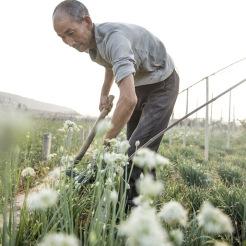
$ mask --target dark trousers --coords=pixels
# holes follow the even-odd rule
[[[131,146],[128,151],[128,156],[130,156],[136,151],[135,143],[137,140],[140,141],[139,147],[145,143],[168,126],[168,123],[173,110],[176,99],[178,94],[179,86],[179,78],[177,72],[174,70],[172,74],[165,80],[154,84],[139,86],[135,88],[138,101],[133,113],[127,125],[127,138]],[[133,200],[138,194],[136,190],[135,183],[139,177],[142,171],[143,170],[135,166],[134,165],[129,181],[130,189],[127,190],[127,204],[126,204],[128,208],[133,206]],[[162,135],[147,147],[156,152],[157,152],[162,139]],[[127,173],[129,174],[132,165],[131,161],[127,168]],[[152,170],[152,174],[153,174],[155,178],[155,170]]]

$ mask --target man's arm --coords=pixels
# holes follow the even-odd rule
[[[118,135],[121,130],[129,120],[132,114],[137,103],[137,97],[135,91],[134,78],[132,74],[131,74],[120,81],[119,85],[120,93],[118,101],[114,112],[112,118],[111,123],[112,121],[113,128],[108,131],[105,137],[105,139],[110,139],[114,138]]]
[[[105,68],[105,72],[104,81],[101,91],[100,101],[99,105],[99,109],[101,112],[103,108],[107,106],[107,101],[110,89],[111,89],[114,78],[113,72],[111,68]]]

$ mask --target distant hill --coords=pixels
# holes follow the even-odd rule
[[[80,116],[80,114],[73,110],[69,108],[39,101],[17,95],[4,92],[0,92],[0,109],[3,110],[15,110],[19,111],[28,112],[35,115],[59,115],[68,116],[68,115],[73,117]]]

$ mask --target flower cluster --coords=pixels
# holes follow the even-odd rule
[[[66,120],[63,125],[63,126],[64,127],[57,130],[61,132],[74,131],[78,131],[76,132],[80,131],[80,129],[75,122],[74,122],[70,120]]]
[[[153,176],[149,174],[145,174],[147,175],[140,177],[136,184],[137,188],[139,194],[147,198],[148,197],[152,197],[160,194],[163,188],[163,184],[162,183],[158,181],[154,181]]]
[[[48,160],[50,160],[56,157],[58,155],[55,153],[50,154],[48,156]]]
[[[136,153],[133,159],[133,161],[138,167],[143,168],[145,167],[149,169],[150,170],[157,167],[158,166],[163,166],[169,164],[169,160],[166,158],[147,148],[140,148]]]
[[[160,218],[162,218],[167,224],[172,225],[179,224],[183,226],[185,226],[187,222],[188,219],[187,214],[188,214],[181,204],[175,201],[171,201],[165,204],[164,204],[160,212],[159,213]]]
[[[127,245],[131,246],[140,245],[149,245],[156,246],[165,245],[170,246],[171,244],[168,239],[167,232],[163,229],[154,209],[148,206],[140,206],[133,208],[131,213],[128,219],[124,223],[120,225],[119,230],[120,235],[124,235],[127,236]]]
[[[79,240],[73,235],[69,235],[61,233],[52,233],[47,235],[46,235],[42,241],[42,242],[37,245],[39,246],[79,246]]]
[[[46,210],[46,209],[55,205],[57,201],[58,197],[58,193],[54,190],[50,188],[45,188],[40,191],[29,194],[27,198],[27,208],[32,211],[33,210]]]
[[[97,125],[96,130],[96,134],[99,138],[99,136],[103,136],[108,130],[112,128],[112,123],[110,121],[106,120],[101,120]]]
[[[114,144],[114,152],[118,153],[125,154],[130,147],[129,141],[127,140],[122,141],[118,141],[116,140]]]
[[[230,218],[219,209],[214,207],[213,205],[208,202],[204,202],[197,217],[200,228],[201,226],[207,232],[213,234],[228,233],[232,233],[233,231],[233,227]]]
[[[123,154],[119,154],[112,152],[113,153],[106,152],[104,155],[104,161],[109,165],[114,166],[118,165],[120,166],[124,166],[126,165],[128,160],[128,156],[127,156]]]
[[[21,173],[21,175],[23,178],[28,177],[34,177],[36,174],[33,168],[29,167],[28,167],[24,169],[23,169]]]

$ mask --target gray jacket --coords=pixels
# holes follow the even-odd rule
[[[118,85],[119,82],[130,74],[134,74],[135,87],[137,86],[156,83],[164,80],[170,76],[174,69],[174,65],[163,44],[158,38],[142,27],[133,24],[113,23],[94,24],[95,38],[97,48],[89,50],[89,54],[92,60],[93,61],[105,67],[112,68],[115,76],[115,81]]]

